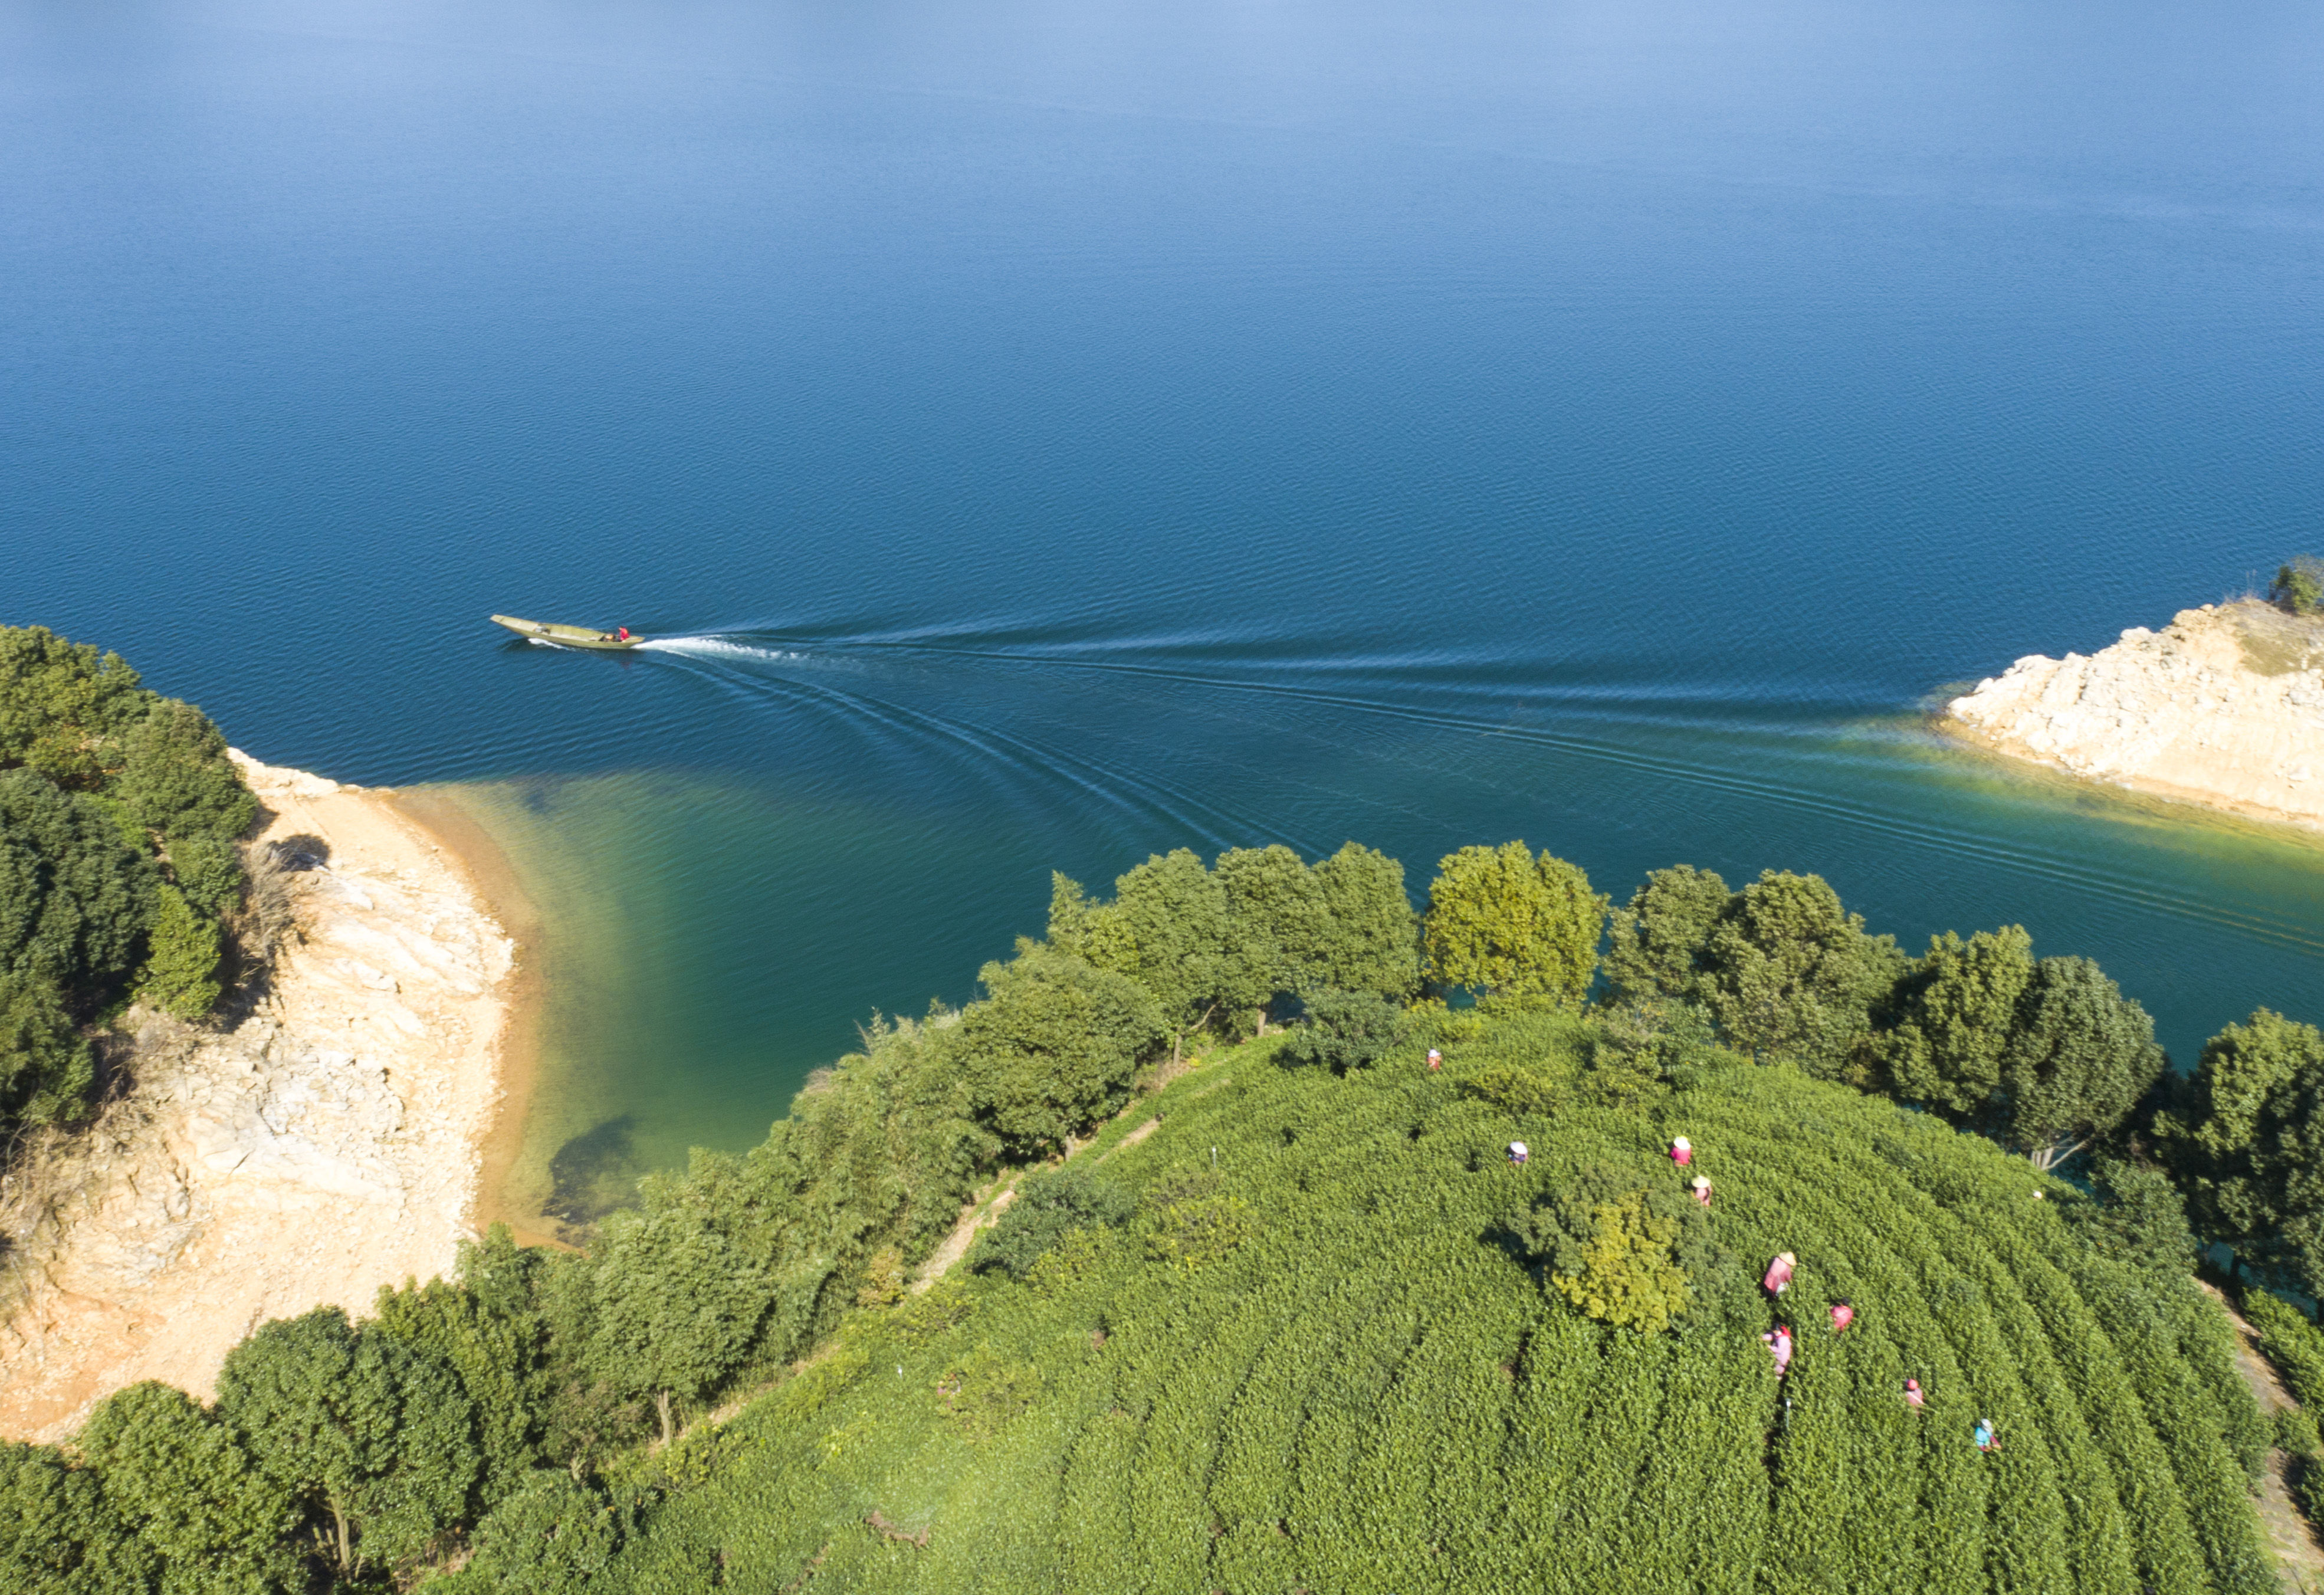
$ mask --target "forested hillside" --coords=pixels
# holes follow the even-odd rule
[[[367,1316],[331,1308],[260,1326],[227,1357],[210,1405],[152,1384],[113,1395],[66,1447],[0,1446],[0,1588],[58,1595],[434,1589],[450,1594],[832,1589],[1233,1590],[2263,1590],[2274,1587],[2249,1489],[2271,1445],[2293,1455],[2302,1500],[2324,1501],[2324,1446],[2304,1411],[2264,1424],[2236,1369],[2228,1323],[2194,1282],[2199,1243],[2221,1247],[2295,1393],[2324,1395],[2324,1341],[2265,1290],[2324,1286],[2324,1033],[2268,1010],[2224,1027],[2187,1074],[2170,1073],[2144,1010],[2087,959],[2037,953],[2019,927],[1937,936],[1918,957],[1868,928],[1819,877],[1773,871],[1738,887],[1686,865],[1653,872],[1618,910],[1575,864],[1515,842],[1447,855],[1416,912],[1400,863],[1354,844],[1312,863],[1282,847],[1154,856],[1096,895],[1057,877],[1044,932],[982,969],[981,1000],[866,1026],[863,1046],[811,1081],[759,1148],[652,1177],[576,1252],[521,1249],[502,1231],[465,1249],[457,1277],[383,1291]],[[146,694],[121,661],[32,631],[0,636],[0,1081],[19,1120],[83,1111],[92,1038],[132,994],[197,1019],[217,996],[250,803],[199,712]],[[975,1205],[1001,1217],[955,1268],[945,1245]]]
[[[0,627],[0,1139],[21,1127],[69,1121],[88,1108],[97,1077],[88,1029],[134,997],[187,1019],[202,1018],[217,1000],[227,948],[220,923],[241,905],[245,872],[235,844],[253,822],[256,804],[226,757],[224,736],[197,707],[152,693],[120,656],[66,641],[42,628]]]

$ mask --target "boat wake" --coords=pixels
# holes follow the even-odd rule
[[[648,640],[638,644],[634,651],[656,651],[702,657],[746,659],[776,662],[791,662],[808,657],[799,651],[777,650],[735,642],[714,635]]]

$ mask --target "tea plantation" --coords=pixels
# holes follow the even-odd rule
[[[816,1362],[721,1427],[699,1426],[662,1459],[672,1491],[591,1590],[1251,1592],[1976,1590],[2111,1593],[2273,1590],[2248,1486],[2270,1437],[2235,1369],[2227,1323],[2184,1275],[2097,1250],[2072,1188],[1939,1120],[1776,1066],[1683,1072],[1679,1089],[1592,1078],[1581,1020],[1536,1015],[1454,1025],[1435,1073],[1413,1046],[1344,1074],[1290,1065],[1270,1040],[1223,1051],[1115,1121],[1071,1163],[1111,1191],[1111,1209],[1087,1227],[1020,1233],[1010,1268],[962,1268],[927,1294],[853,1314]],[[1608,1169],[1642,1191],[1676,1193],[1697,1173],[1715,1186],[1685,1309],[1665,1333],[1609,1326],[1571,1307],[1511,1231],[1512,1215]],[[1768,1258],[1788,1249],[1798,1272],[1778,1305],[1759,1286]],[[1799,1336],[1787,1378],[1759,1338],[1781,1317]],[[1675,1133],[1697,1150],[1683,1176],[1666,1155]],[[1972,1443],[1978,1418],[1994,1420],[1998,1450]],[[1844,1297],[1857,1317],[1836,1333],[1828,1309]]]

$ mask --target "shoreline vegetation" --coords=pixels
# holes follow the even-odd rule
[[[2324,617],[2247,598],[2181,611],[2160,632],[2135,626],[2094,655],[2027,656],[1947,704],[1936,722],[1941,731],[1997,753],[2154,797],[2310,831],[2324,830]]]
[[[47,927],[99,924],[106,880],[143,883],[97,989],[35,937],[24,968],[64,994],[28,1064],[94,1151],[73,1191],[98,1269],[192,1283],[171,1312],[118,1315],[120,1359],[47,1396],[51,1444],[0,1444],[0,1586],[63,1595],[220,1588],[256,1595],[658,1595],[673,1590],[1331,1589],[1356,1595],[1591,1585],[1612,1567],[1638,1595],[1822,1587],[2274,1593],[2324,1577],[2311,1526],[2324,1520],[2324,1332],[2272,1293],[2324,1290],[2324,1031],[2264,1009],[2218,1030],[2187,1074],[2172,1072],[2142,1007],[2087,958],[2041,954],[2020,926],[1934,936],[1919,956],[1867,927],[1820,876],[1770,870],[1738,886],[1687,864],[1651,871],[1619,907],[1575,864],[1517,841],[1446,854],[1416,908],[1401,862],[1355,843],[1313,862],[1281,845],[1151,856],[1098,895],[1056,875],[1045,928],[980,970],[981,1000],[867,1025],[861,1048],[813,1076],[757,1148],[648,1176],[580,1249],[521,1245],[504,1223],[470,1240],[496,1097],[476,1074],[514,1056],[521,894],[448,792],[370,793],[211,750],[267,824],[218,911],[240,958],[194,935],[155,887],[203,856],[152,825],[156,864],[109,840],[108,793],[134,789],[101,726],[46,745],[92,755],[78,788],[25,767],[0,771],[47,830],[0,815],[10,856],[106,863],[0,881]],[[76,1039],[137,1086],[66,1100]],[[2245,1311],[2283,1388],[2261,1378],[2205,1272]],[[213,1243],[248,1217],[277,1276]],[[107,1296],[48,1273],[59,1320]],[[60,1363],[69,1323],[9,1367]],[[167,1024],[151,1000],[192,991],[204,1005]]]

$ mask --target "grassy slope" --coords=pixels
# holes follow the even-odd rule
[[[2159,1292],[2088,1252],[2052,1206],[2061,1189],[1989,1145],[1885,1103],[1770,1069],[1728,1072],[1641,1116],[1588,1107],[1523,1121],[1458,1091],[1489,1040],[1432,1077],[1407,1062],[1349,1077],[1278,1068],[1260,1046],[1226,1055],[1159,1096],[1160,1131],[1109,1157],[1106,1171],[1140,1186],[1218,1161],[1220,1190],[1247,1201],[1259,1228],[1232,1256],[1192,1272],[1148,1260],[1135,1231],[1112,1233],[1080,1278],[1045,1286],[976,1278],[949,1327],[927,1305],[859,1315],[819,1367],[672,1460],[688,1483],[623,1561],[615,1587],[642,1590],[741,1590],[1314,1591],[1804,1590],[2271,1590],[2244,1471],[2263,1437],[2221,1317],[2190,1287]],[[1754,1335],[1773,1315],[1647,1338],[1578,1319],[1489,1239],[1497,1218],[1581,1166],[1612,1157],[1650,1179],[1675,1179],[1661,1147],[1683,1130],[1717,1185],[1719,1240],[1754,1267],[1787,1247],[1802,1264],[1784,1308],[1803,1341],[1786,1388]],[[964,1372],[970,1397],[1039,1383],[1032,1404],[983,1438],[939,1409],[938,1384]],[[1978,1413],[1998,1420],[2006,1449],[1980,1456],[1968,1438]],[[1823,1309],[1844,1295],[1861,1316],[1837,1339]],[[1897,1396],[1906,1374],[1923,1379],[1930,1406],[1914,1414]],[[1514,1134],[1536,1151],[1522,1171],[1500,1156]],[[866,1525],[874,1512],[925,1547]]]

